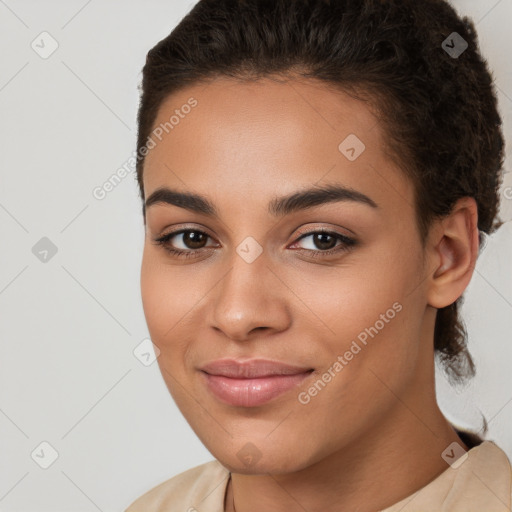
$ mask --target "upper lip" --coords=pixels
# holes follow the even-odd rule
[[[211,375],[223,376],[233,378],[254,378],[279,375],[292,375],[304,373],[312,370],[312,368],[295,366],[276,361],[263,359],[254,359],[241,361],[233,359],[219,359],[206,364],[199,369]]]

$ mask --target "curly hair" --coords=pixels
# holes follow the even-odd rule
[[[449,214],[458,198],[473,197],[477,202],[480,251],[484,234],[491,234],[504,223],[497,219],[504,155],[504,143],[493,80],[486,61],[480,54],[475,26],[468,17],[462,17],[444,0],[200,0],[171,33],[148,52],[143,71],[138,119],[138,154],[136,172],[145,217],[143,180],[144,150],[162,102],[170,95],[190,85],[222,77],[245,81],[268,77],[299,77],[319,80],[369,104],[377,114],[384,129],[385,149],[389,156],[414,185],[415,215],[421,241],[424,246],[432,221]],[[475,366],[467,347],[467,331],[458,309],[464,299],[461,295],[455,302],[437,310],[434,334],[434,349],[451,383],[460,383],[475,375]],[[457,43],[458,53],[449,52]]]

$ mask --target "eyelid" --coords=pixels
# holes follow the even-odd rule
[[[351,230],[346,230],[351,232],[350,234],[346,234],[342,232],[339,232],[339,228],[334,228],[326,227],[325,224],[317,227],[316,226],[304,228],[304,230],[300,229],[296,235],[296,236],[301,237],[299,236],[314,234],[318,232],[322,232],[339,236],[343,237],[348,239],[353,238],[354,234]]]
[[[291,249],[300,253],[307,253],[307,258],[319,259],[323,259],[349,252],[360,243],[356,238],[350,237],[331,229],[322,226],[320,227],[311,227],[306,230],[300,230],[292,242],[292,246],[298,243],[303,239],[319,233],[324,233],[335,238],[337,243],[334,248],[325,250],[317,249],[297,248]],[[215,240],[215,238],[202,228],[198,229],[192,226],[181,226],[175,228],[169,232],[153,239],[153,243],[167,251],[174,259],[181,259],[194,258],[206,251],[211,252],[216,246],[207,246],[196,249],[183,249],[170,246],[170,241],[176,236],[182,235],[186,232],[194,232],[206,235],[206,237]]]
[[[170,231],[166,232],[166,228],[162,229],[162,234],[157,236],[157,238],[161,238],[171,234],[174,235],[180,234],[185,231],[191,231],[204,233],[206,235],[211,238],[215,238],[208,229],[202,225],[179,224],[171,228]]]
[[[299,238],[309,235],[312,235],[321,232],[341,237],[349,240],[353,239],[353,231],[346,229],[352,234],[346,234],[339,232],[334,228],[329,228],[323,225],[317,227],[313,226],[299,230],[295,235],[293,243],[297,242]],[[193,231],[203,233],[212,239],[216,239],[205,226],[199,225],[182,224],[176,226],[170,231],[158,236],[154,238],[163,238],[169,235],[176,236],[183,233],[185,231]]]
[[[314,257],[318,257],[322,255],[325,257],[347,251],[359,244],[358,240],[333,230],[324,228],[314,228],[299,235],[292,244],[292,246],[297,244],[302,240],[320,233],[326,234],[336,240],[336,245],[332,248],[327,250],[298,248],[293,250],[304,251]]]
[[[206,228],[202,227],[198,228],[194,226],[179,226],[169,231],[157,236],[153,238],[153,242],[158,242],[167,239],[164,243],[170,243],[170,239],[171,240],[178,236],[182,235],[187,232],[194,232],[206,235],[206,237],[212,240],[217,240],[214,236],[210,234]],[[207,246],[196,250],[192,249],[176,249],[177,251],[181,250],[185,252],[191,252],[204,250],[213,248],[211,246]]]

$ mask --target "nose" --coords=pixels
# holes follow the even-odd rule
[[[266,330],[267,335],[285,330],[291,323],[290,308],[288,302],[291,293],[283,282],[278,278],[278,270],[269,266],[267,258],[263,254],[250,264],[236,253],[232,260],[232,266],[216,286],[211,298],[211,327],[223,333],[226,337],[238,341],[248,341],[255,337],[261,337]]]

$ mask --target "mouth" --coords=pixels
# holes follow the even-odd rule
[[[224,359],[211,362],[200,369],[208,389],[222,403],[234,406],[251,407],[262,405],[283,394],[290,391],[301,383],[314,371],[312,368],[295,366],[275,361],[260,359],[255,359],[241,362],[231,359]]]

